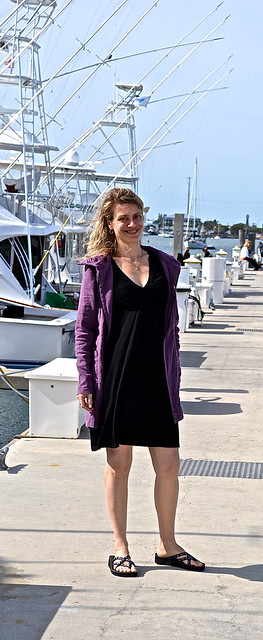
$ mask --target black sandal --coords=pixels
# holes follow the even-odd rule
[[[129,577],[136,577],[137,575],[137,571],[135,572],[131,572],[133,571],[126,572],[118,571],[117,568],[121,566],[126,566],[131,570],[132,566],[136,567],[134,563],[131,559],[129,555],[122,557],[115,556],[110,554],[108,562],[108,568],[109,566],[111,572],[114,576]]]
[[[172,556],[164,557],[160,557],[156,552],[155,557],[155,563],[161,565],[166,565],[180,568],[192,571],[201,571],[205,570],[205,564],[203,563],[199,566],[191,564],[192,561],[199,562],[198,560],[186,551],[183,551],[179,553]]]

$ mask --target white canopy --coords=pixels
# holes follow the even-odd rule
[[[31,304],[29,298],[17,280],[8,266],[6,265],[1,256],[0,257],[0,300],[8,302],[15,302],[23,304]]]
[[[0,241],[8,238],[27,235],[28,231],[27,224],[12,214],[6,209],[0,205]],[[61,228],[61,224],[47,224],[39,219],[39,222],[36,224],[30,224],[29,229],[30,235],[38,235],[43,236],[50,235],[58,233],[59,229]]]

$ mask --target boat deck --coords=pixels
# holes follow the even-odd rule
[[[157,537],[157,526],[153,503],[153,474],[147,449],[136,448],[130,482],[130,499],[128,528],[131,553],[139,568],[139,578],[132,580],[114,579],[107,567],[107,557],[113,550],[113,539],[104,503],[103,485],[104,451],[91,453],[86,431],[78,440],[22,438],[11,445],[7,460],[9,471],[1,471],[1,640],[68,640],[152,639],[200,640],[245,640],[249,637],[258,640],[262,637],[261,615],[263,574],[260,547],[262,538],[262,417],[263,349],[263,271],[246,273],[244,280],[233,286],[230,294],[214,312],[205,316],[202,326],[196,326],[181,335],[182,375],[182,395],[185,417],[181,424],[181,455],[183,459],[177,522],[178,542],[208,565],[206,572],[199,574],[154,565],[154,554]]]

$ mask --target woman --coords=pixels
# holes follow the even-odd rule
[[[246,260],[251,266],[256,271],[260,269],[261,267],[261,263],[257,262],[255,259],[250,256],[250,254],[252,243],[251,241],[246,240],[240,251],[240,260],[244,261]]]
[[[143,229],[143,201],[129,189],[120,187],[108,191],[100,204],[93,222],[93,230],[89,237],[76,326],[76,352],[79,375],[78,398],[80,405],[87,410],[87,425],[90,429],[92,451],[105,447],[107,452],[105,479],[106,502],[115,538],[115,552],[109,558],[108,564],[113,576],[136,577],[137,569],[130,557],[126,535],[128,488],[128,478],[132,460],[133,445],[148,446],[156,476],[155,487],[155,500],[160,536],[155,562],[197,571],[206,567],[181,548],[174,538],[174,526],[178,492],[179,448],[178,421],[183,418],[179,397],[180,368],[179,361],[178,316],[175,289],[180,267],[173,257],[155,249],[141,246],[140,240]]]

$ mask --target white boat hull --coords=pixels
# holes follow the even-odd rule
[[[201,249],[205,247],[206,247],[206,242],[201,240],[186,240],[185,243],[189,248],[190,249]]]
[[[76,312],[63,313],[59,318],[58,316],[60,309],[52,310],[52,315],[47,316],[45,313],[51,310],[40,309],[38,314],[34,313],[23,318],[16,318],[0,317],[0,365],[15,368],[29,368],[39,366],[48,362],[58,357],[74,357],[74,332]]]

